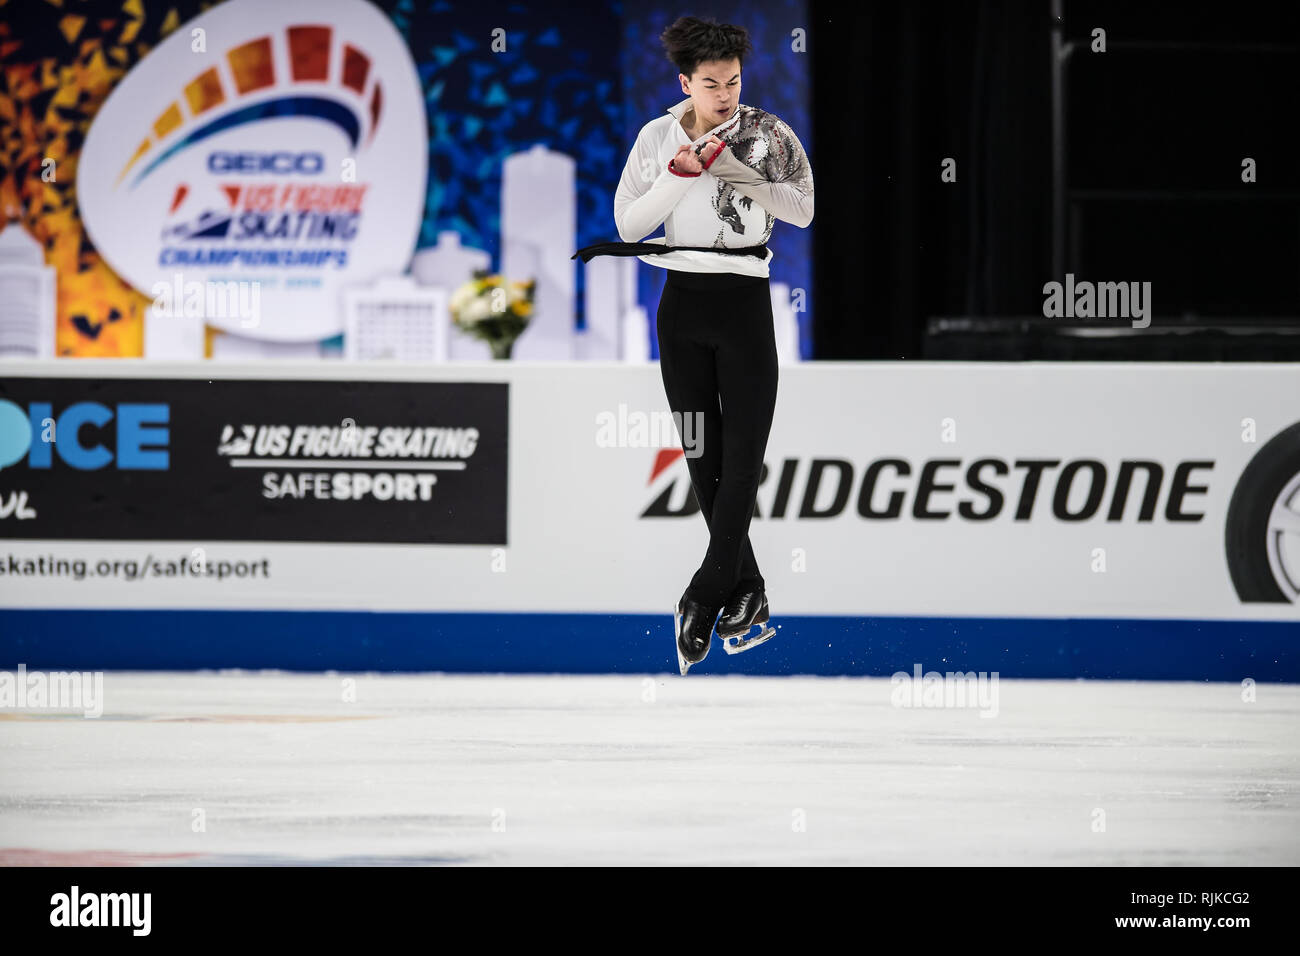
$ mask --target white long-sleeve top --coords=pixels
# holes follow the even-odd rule
[[[739,104],[732,116],[697,140],[690,139],[680,121],[692,103],[688,97],[642,127],[626,162],[614,199],[614,215],[621,241],[729,248],[766,244],[777,219],[805,228],[813,218],[813,181],[811,167],[801,143],[787,124],[763,110]],[[766,277],[773,254],[769,248],[764,259],[749,255],[726,255],[707,252],[679,251],[637,257],[654,266],[693,272],[725,272]],[[704,143],[714,134],[728,144],[700,174],[686,175],[671,169],[669,163],[681,145]],[[665,236],[644,239],[662,224]]]

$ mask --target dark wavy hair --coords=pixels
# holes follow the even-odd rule
[[[714,19],[704,20],[693,17],[680,17],[664,30],[660,37],[668,58],[687,78],[692,77],[699,64],[707,61],[738,59],[743,66],[744,57],[753,50],[747,29],[728,24],[720,24]]]

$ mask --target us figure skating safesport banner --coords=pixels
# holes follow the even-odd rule
[[[506,545],[507,383],[414,383],[180,379],[10,378],[0,383],[0,411],[8,458],[4,473],[22,518],[6,521],[7,538],[202,541],[291,541]]]

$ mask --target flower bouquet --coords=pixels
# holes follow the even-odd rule
[[[457,289],[450,298],[449,307],[454,325],[465,333],[488,343],[494,359],[509,359],[515,341],[525,329],[533,314],[536,280],[520,281],[508,281],[501,275],[490,274],[488,270],[474,270],[472,279]]]

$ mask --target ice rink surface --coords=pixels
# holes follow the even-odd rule
[[[981,716],[981,707],[895,707],[890,679],[629,676],[305,675],[278,673],[107,673],[103,717],[0,709],[0,864],[458,864],[1294,865],[1300,862],[1300,686],[1260,684],[1251,703],[1236,684],[1000,680],[996,716]]]

